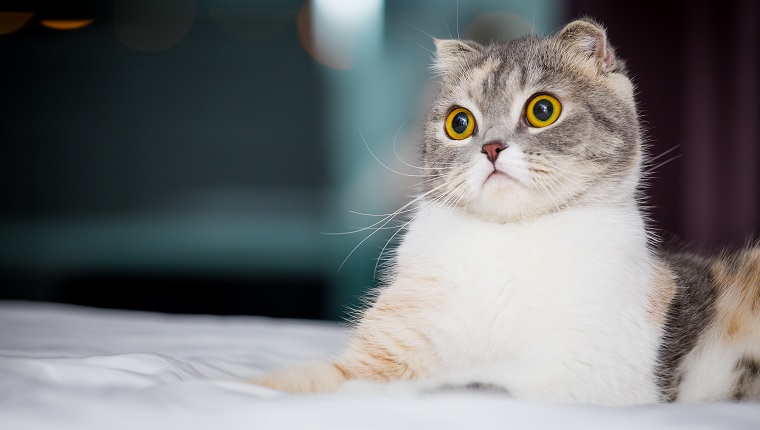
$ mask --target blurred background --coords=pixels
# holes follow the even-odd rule
[[[106,307],[186,313],[241,314],[340,320],[376,280],[376,259],[396,230],[387,228],[342,235],[323,234],[402,225],[398,222],[374,224],[410,200],[416,180],[415,176],[417,126],[435,86],[431,77],[432,37],[506,40],[533,32],[547,36],[572,18],[589,15],[605,24],[620,56],[628,61],[655,162],[648,192],[652,224],[665,238],[677,238],[704,252],[743,246],[760,230],[760,119],[758,1],[609,2],[600,0],[149,0],[31,1],[0,1],[0,184],[0,299],[42,300]]]

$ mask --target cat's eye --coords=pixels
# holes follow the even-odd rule
[[[471,112],[465,108],[460,107],[452,110],[447,117],[445,124],[445,129],[447,134],[451,139],[458,140],[462,140],[468,138],[473,134],[475,127],[475,119]]]
[[[554,97],[547,94],[539,94],[530,100],[526,108],[526,118],[529,124],[534,127],[539,128],[548,126],[554,123],[558,118],[561,112],[561,103]]]

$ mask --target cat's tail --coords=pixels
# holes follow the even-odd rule
[[[279,371],[257,377],[249,381],[254,384],[263,386],[277,390],[293,393],[317,393],[334,391],[345,382],[349,379],[348,374],[343,367],[334,362],[319,362]]]

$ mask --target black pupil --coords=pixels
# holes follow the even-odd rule
[[[452,119],[452,123],[451,125],[453,130],[458,134],[464,133],[467,128],[469,123],[469,119],[466,113],[460,112]]]
[[[552,104],[549,100],[543,99],[535,103],[533,109],[533,113],[536,118],[541,121],[546,121],[552,116],[554,108]]]

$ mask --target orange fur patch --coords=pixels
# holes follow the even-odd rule
[[[757,342],[760,328],[760,249],[755,248],[717,262],[713,265],[712,270],[718,285],[719,296],[717,304],[718,317],[717,322],[720,335],[728,342],[741,341]]]
[[[355,336],[347,352],[340,361],[340,365],[344,367],[351,378],[384,381],[399,379],[415,379],[430,373],[438,364],[429,334],[422,332],[415,321],[420,317],[420,313],[437,307],[441,299],[441,280],[433,276],[412,274],[408,272],[400,272],[396,278],[392,289],[383,290],[372,307],[365,312],[356,329]]]
[[[655,268],[655,276],[649,294],[649,304],[648,313],[650,320],[659,327],[664,325],[669,307],[676,293],[676,288],[675,277],[671,269],[664,264],[658,263]]]
[[[332,363],[332,364],[338,371],[343,377],[346,381],[352,378],[352,376],[348,369],[339,363]]]

